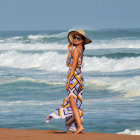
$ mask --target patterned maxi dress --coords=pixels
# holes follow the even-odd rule
[[[81,70],[82,64],[83,64],[81,58],[78,58],[78,60],[76,68],[74,73],[70,80],[68,93],[61,106],[49,115],[46,119],[46,122],[48,123],[50,120],[51,119],[47,119],[48,118],[51,116],[51,117],[56,119],[65,118],[65,124],[68,131],[72,131],[75,132],[78,126],[77,126],[73,113],[72,108],[70,106],[70,102],[69,100],[71,96],[75,98],[74,99],[76,102],[77,106],[79,110],[81,122],[83,123],[83,115],[82,100],[82,96],[84,84],[84,81]],[[73,59],[71,55],[70,55],[68,59],[69,68],[68,72],[68,76],[69,75],[71,68]]]

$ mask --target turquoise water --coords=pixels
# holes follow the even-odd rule
[[[65,89],[65,85],[68,69],[65,64],[67,56],[67,33],[70,31],[14,31],[8,32],[0,32],[0,128],[36,129],[43,129],[50,130],[48,129],[65,130],[64,120],[57,120],[53,119],[49,124],[44,123],[46,116],[60,106],[67,93]],[[87,36],[93,40],[93,43],[87,45],[84,54],[84,62],[83,73],[85,81],[85,84],[83,96],[84,122],[85,131],[88,132],[114,133],[123,132],[129,128],[130,133],[140,130],[140,110],[139,112],[140,104],[140,29],[133,29],[117,30],[113,30],[99,30],[101,31],[86,30]]]

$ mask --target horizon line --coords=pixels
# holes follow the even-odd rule
[[[20,29],[16,30],[18,29],[13,30],[15,29],[11,29],[9,30],[0,30],[0,32],[5,32],[12,31],[10,32],[14,31],[12,32],[17,31],[17,32],[20,31],[26,31],[24,32],[29,31],[68,31],[73,29]],[[91,29],[93,28],[89,29],[88,28],[86,29],[82,29],[86,31],[87,29],[87,31],[90,30],[94,31],[107,30],[134,30],[132,29],[136,30],[136,29],[140,30],[140,27],[131,27],[123,28],[125,27],[114,28],[110,27],[112,28],[105,28]]]

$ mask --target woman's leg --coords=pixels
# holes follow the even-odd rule
[[[76,133],[79,133],[84,130],[82,123],[80,119],[80,117],[79,110],[78,110],[76,102],[73,97],[70,97],[70,104],[73,111],[74,116],[77,124],[78,125],[78,129],[77,129]]]

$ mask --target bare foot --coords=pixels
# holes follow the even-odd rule
[[[70,131],[65,132],[68,134],[72,134],[74,132]]]
[[[80,133],[84,130],[83,126],[79,126],[81,127],[78,127],[77,131],[75,132],[76,134]]]
[[[52,118],[52,116],[48,116],[46,119],[46,122],[49,123]]]

